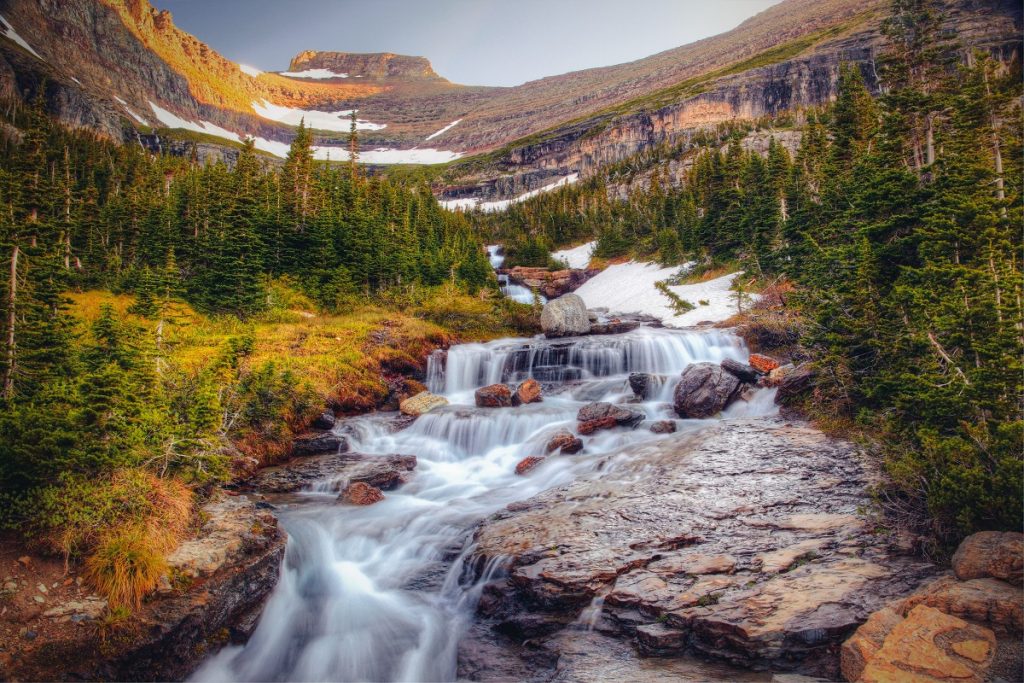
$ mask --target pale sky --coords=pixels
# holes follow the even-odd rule
[[[170,10],[178,27],[193,34],[230,59],[266,70],[285,71],[292,56],[305,49],[351,52],[390,52],[428,57],[439,74],[454,82],[475,85],[512,85],[570,71],[631,61],[728,30],[780,0],[151,0],[157,8]]]

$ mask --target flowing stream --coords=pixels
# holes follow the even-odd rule
[[[356,507],[335,504],[335,493],[316,486],[278,507],[289,540],[281,578],[250,641],[243,647],[227,647],[197,671],[196,680],[382,681],[389,680],[443,681],[455,679],[457,644],[472,620],[481,583],[464,579],[463,566],[475,523],[504,506],[593,471],[594,455],[612,452],[645,439],[679,438],[673,435],[655,435],[645,428],[606,430],[584,438],[585,452],[574,456],[554,456],[525,477],[513,474],[516,463],[526,456],[540,454],[552,433],[575,427],[576,412],[590,401],[631,401],[628,372],[650,372],[666,379],[651,401],[632,404],[652,419],[673,419],[668,402],[681,369],[694,361],[744,360],[748,354],[740,339],[725,332],[640,328],[627,334],[558,340],[512,339],[458,346],[429,358],[429,388],[446,396],[452,404],[422,416],[404,430],[392,432],[394,414],[380,413],[354,418],[343,423],[353,451],[374,454],[416,454],[419,463],[409,482],[374,506]],[[546,384],[543,402],[511,408],[478,408],[473,405],[473,389],[497,381],[516,382],[532,376]],[[722,417],[772,412],[772,391],[762,390],[730,407]],[[677,420],[680,431],[701,429],[708,421]]]
[[[582,437],[585,451],[573,456],[553,456],[525,476],[514,475],[515,464],[527,456],[543,454],[549,437],[564,429],[574,431],[578,409],[592,401],[629,402],[652,420],[674,419],[670,401],[681,370],[695,361],[745,360],[749,356],[740,338],[723,331],[674,330],[642,327],[626,334],[565,339],[503,339],[484,344],[459,345],[429,357],[427,381],[431,391],[445,395],[451,404],[421,416],[408,427],[394,432],[395,413],[379,413],[348,419],[337,427],[348,435],[352,451],[369,454],[414,454],[419,462],[408,483],[368,508],[340,505],[328,480],[278,502],[278,514],[290,537],[279,581],[248,644],[224,648],[197,671],[195,681],[440,681],[456,679],[457,645],[471,624],[482,585],[501,567],[489,567],[478,581],[464,570],[476,523],[505,506],[581,476],[595,476],[595,455],[622,451],[639,441],[679,437],[651,433],[644,422],[636,429],[617,428]],[[495,382],[515,383],[533,377],[545,386],[543,402],[508,408],[476,408],[473,390]],[[729,407],[722,418],[772,413],[774,391],[761,390]],[[651,372],[659,386],[649,401],[636,402],[627,382],[630,372]],[[680,432],[702,429],[710,421],[676,420]],[[498,268],[502,257],[492,249],[492,263]]]

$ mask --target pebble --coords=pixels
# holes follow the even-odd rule
[[[5,591],[15,591],[19,588],[17,582],[12,581],[5,582],[3,587]]]
[[[48,591],[45,585],[41,583],[40,582],[37,586],[37,590],[42,594],[46,594]]]
[[[34,601],[41,604],[46,602],[44,597],[40,595],[35,595],[37,596],[33,596]]]
[[[38,635],[36,631],[32,630],[27,630],[23,635],[26,640],[32,640],[36,639],[37,635]]]

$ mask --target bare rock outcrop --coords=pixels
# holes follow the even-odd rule
[[[936,574],[933,566],[893,552],[862,515],[870,479],[849,444],[830,439],[814,429],[763,418],[729,421],[702,433],[648,441],[594,461],[594,473],[515,505],[483,523],[476,536],[478,567],[497,557],[508,557],[507,576],[488,585],[480,604],[481,617],[495,629],[515,639],[547,642],[601,598],[599,622],[603,631],[636,640],[641,649],[662,655],[689,652],[751,666],[834,676],[838,675],[838,644],[873,612]]]

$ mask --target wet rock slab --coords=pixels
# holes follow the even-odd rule
[[[342,453],[329,455],[307,456],[292,460],[282,465],[264,469],[238,486],[243,490],[259,491],[265,493],[289,493],[304,489],[319,481],[331,480],[331,490],[339,491],[353,483],[364,483],[382,490],[391,490],[404,483],[408,475],[416,466],[416,457],[412,455],[370,455],[358,453]]]
[[[483,523],[476,536],[478,560],[508,557],[508,576],[489,586],[479,611],[501,631],[523,639],[558,631],[600,597],[605,618],[618,625],[619,635],[638,639],[661,654],[691,652],[751,667],[838,675],[838,644],[873,612],[891,599],[907,594],[935,573],[931,565],[891,553],[888,543],[859,512],[867,503],[868,476],[851,445],[827,438],[817,430],[771,418],[726,421],[699,435],[683,435],[634,447],[596,462],[594,475],[543,493]]]

